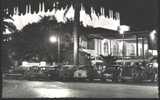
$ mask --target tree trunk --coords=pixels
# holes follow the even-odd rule
[[[79,36],[78,31],[79,33],[80,18],[80,5],[79,0],[76,0],[75,7],[74,20],[73,34],[74,46],[74,55],[73,53],[74,59],[74,65],[78,65],[79,63],[79,58],[78,60],[79,56],[78,58],[79,54],[79,50],[78,52],[79,46]]]

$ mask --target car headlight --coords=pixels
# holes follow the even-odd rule
[[[45,68],[42,68],[42,70],[45,70]]]

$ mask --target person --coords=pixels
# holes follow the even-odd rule
[[[134,65],[133,72],[132,76],[133,74],[133,80],[136,81],[138,80],[139,74],[139,63],[137,61]]]
[[[155,75],[154,80],[156,83],[158,79],[158,69],[156,67],[155,71]]]
[[[118,66],[115,66],[115,70],[113,72],[113,80],[114,82],[118,82],[118,79],[120,74],[120,70]]]

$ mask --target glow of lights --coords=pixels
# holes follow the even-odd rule
[[[158,68],[158,63],[154,62],[156,63],[153,63],[153,67]]]
[[[119,30],[119,31],[120,34],[124,34],[124,31],[123,30]]]
[[[49,39],[51,43],[55,43],[57,40],[55,36],[51,36]]]
[[[40,64],[40,66],[46,66],[46,62],[45,61],[41,61]]]
[[[156,50],[149,50],[150,53],[153,53],[151,54],[157,56],[158,55],[158,51]]]
[[[23,68],[24,67],[28,67],[35,66],[39,66],[39,63],[32,63],[24,61],[22,63]]]
[[[23,61],[22,64],[22,66],[27,66],[29,64],[25,61]]]
[[[130,29],[130,27],[126,25],[120,25],[118,28],[118,30],[120,34],[124,34],[125,31],[129,31]]]
[[[42,68],[42,70],[45,70],[45,68]]]

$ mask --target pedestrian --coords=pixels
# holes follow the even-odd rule
[[[115,66],[115,70],[113,72],[113,82],[117,82],[118,80],[119,73],[118,66]]]

